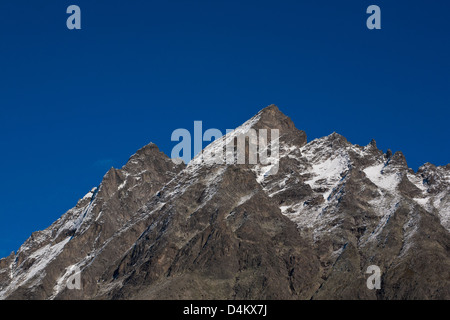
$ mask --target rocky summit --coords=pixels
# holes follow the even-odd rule
[[[225,137],[255,129],[279,129],[279,160],[277,173],[267,174],[273,164],[216,164],[204,161],[198,155],[186,165],[176,164],[152,143],[137,151],[122,168],[109,170],[98,187],[94,188],[71,209],[44,231],[34,232],[18,251],[0,260],[0,299],[335,299],[450,299],[450,165],[439,167],[427,163],[416,172],[409,168],[403,153],[381,152],[373,140],[366,146],[354,145],[337,133],[308,142],[305,132],[298,130],[290,119],[272,104]],[[380,287],[370,289],[368,283],[372,273],[366,273],[369,266],[378,266]],[[205,148],[204,152],[220,147],[218,139]],[[74,276],[79,276],[79,288],[68,285]]]

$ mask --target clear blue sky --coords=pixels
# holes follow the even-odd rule
[[[16,249],[33,231],[44,229],[71,207],[89,190],[100,183],[102,177],[111,166],[121,167],[136,150],[152,140],[168,155],[175,143],[170,141],[171,132],[178,128],[193,129],[193,120],[202,120],[204,128],[233,129],[268,105],[274,103],[293,120],[298,128],[305,130],[310,140],[337,131],[353,143],[365,145],[374,137],[382,150],[403,151],[410,166],[415,170],[426,161],[443,166],[450,161],[449,141],[450,71],[450,4],[449,0],[419,1],[350,0],[316,1],[259,0],[107,1],[63,0],[25,1],[1,0],[0,5],[0,163],[3,173],[0,182],[0,257]],[[370,31],[366,27],[366,8],[372,4],[380,5],[382,14],[382,29]],[[72,4],[80,5],[82,13],[82,30],[68,30],[66,8]]]

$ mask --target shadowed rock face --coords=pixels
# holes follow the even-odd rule
[[[374,140],[364,147],[352,144],[337,133],[307,143],[306,134],[295,127],[291,120],[272,105],[264,109],[234,132],[244,133],[250,129],[278,129],[280,150],[279,170],[276,174],[268,175],[270,164],[243,165],[205,164],[198,156],[186,166],[176,165],[152,143],[134,154],[123,168],[109,170],[99,187],[92,190],[71,209],[46,230],[33,233],[16,253],[0,260],[0,298],[5,299],[450,299],[450,191],[450,166],[438,167],[426,163],[416,174],[408,167],[404,154],[379,151]],[[369,290],[365,284],[369,274],[364,273],[371,264],[381,269],[381,290]],[[79,268],[82,290],[70,290],[65,287],[73,266]],[[205,151],[217,148],[219,140],[207,147]]]

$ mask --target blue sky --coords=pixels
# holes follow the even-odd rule
[[[348,0],[344,1],[265,1],[261,0],[107,1],[62,0],[24,1],[0,1],[0,138],[2,177],[0,181],[0,257],[16,249],[34,231],[46,228],[99,182],[110,166],[121,167],[136,150],[152,141],[168,155],[175,143],[170,141],[171,132],[179,127],[193,130],[194,120],[202,120],[204,129],[217,128],[224,132],[239,125],[269,104],[277,104],[311,140],[337,131],[353,143],[365,145],[374,137],[382,150],[402,150],[414,171],[425,162],[444,165],[450,162],[449,139],[450,71],[450,2],[445,0],[425,1]],[[66,8],[72,4],[80,5],[82,16],[82,30],[68,30]],[[381,7],[382,30],[368,30],[366,9],[371,3]]]

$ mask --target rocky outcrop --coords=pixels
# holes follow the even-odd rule
[[[232,141],[239,134],[245,134],[250,129],[279,129],[279,163],[277,172],[270,171],[274,164],[221,164],[205,162],[201,153],[187,165],[176,165],[152,143],[138,151],[123,168],[109,170],[99,187],[92,190],[48,229],[34,233],[17,252],[0,261],[0,298],[5,299],[450,299],[450,191],[450,166],[438,167],[427,163],[416,172],[408,168],[404,155],[400,152],[383,154],[373,139],[367,146],[354,145],[337,133],[307,143],[306,134],[294,126],[293,122],[274,105],[264,109],[229,135],[210,144],[204,151],[205,156],[223,147],[223,140]],[[366,287],[366,269],[372,265],[379,266],[381,273],[381,290],[371,290]],[[81,271],[82,290],[69,290],[66,285],[74,266]]]

